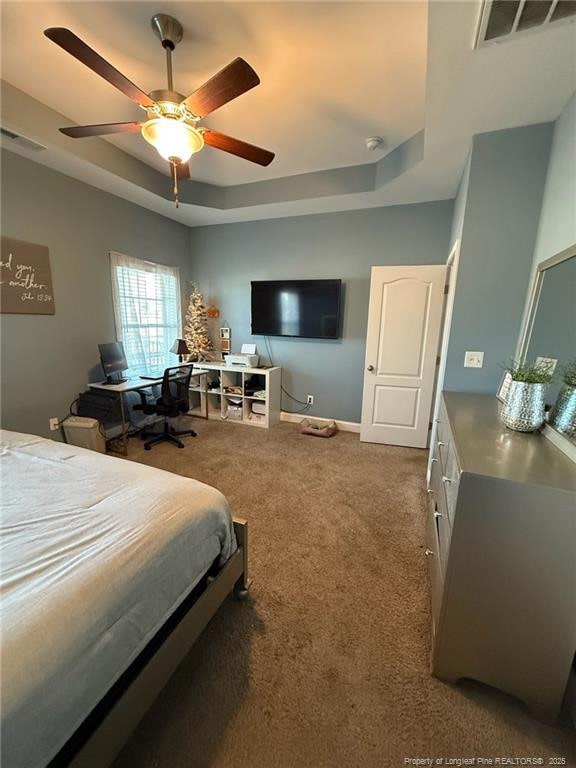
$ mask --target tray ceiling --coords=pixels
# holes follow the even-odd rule
[[[164,51],[150,28],[150,18],[157,10],[174,14],[184,26],[184,38],[173,55],[175,88],[186,95],[235,57],[243,56],[260,74],[261,85],[225,106],[203,121],[207,126],[275,151],[276,159],[266,170],[236,158],[207,149],[192,159],[192,178],[218,185],[237,184],[374,161],[363,140],[375,134],[386,138],[385,150],[389,151],[423,128],[426,64],[427,6],[422,2],[315,2],[211,3],[85,2],[64,3],[3,2],[3,79],[79,124],[140,120],[144,113],[119,92],[45,38],[42,31],[49,26],[67,26],[145,91],[166,87]],[[139,135],[123,135],[104,139],[165,173],[168,168]]]
[[[481,10],[481,0],[373,2],[146,3],[136,2],[2,2],[3,126],[47,147],[35,153],[4,137],[1,146],[191,226],[421,202],[454,197],[474,134],[555,120],[576,89],[576,24],[568,24],[479,49],[474,48]],[[136,135],[112,139],[71,140],[56,130],[68,122],[86,123],[140,119],[141,111],[120,93],[47,40],[42,29],[57,25],[69,27],[146,91],[164,85],[163,51],[149,30],[149,18],[157,11],[172,13],[184,23],[185,39],[175,52],[176,87],[186,94],[236,56],[244,56],[260,73],[263,84],[211,115],[206,125],[278,152],[274,164],[264,169],[207,148],[191,159],[192,180],[181,187],[181,208],[174,208],[171,184],[155,151]],[[383,148],[371,154],[364,146],[365,137],[380,134],[387,140]]]

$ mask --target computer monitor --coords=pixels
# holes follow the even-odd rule
[[[121,383],[126,380],[119,375],[128,368],[128,366],[122,342],[113,342],[98,345],[102,367],[106,376],[106,380],[108,384]]]

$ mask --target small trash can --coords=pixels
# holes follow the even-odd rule
[[[63,425],[66,441],[69,444],[88,449],[102,453],[106,453],[106,441],[100,430],[100,426],[98,420],[92,418],[76,416],[70,416],[64,420]]]

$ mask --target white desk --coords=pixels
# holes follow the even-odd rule
[[[120,404],[122,430],[121,434],[122,450],[123,455],[127,455],[127,446],[128,434],[123,395],[126,393],[144,389],[162,384],[162,377],[155,379],[145,379],[138,376],[128,377],[124,382],[116,384],[108,384],[104,382],[95,382],[87,384],[90,389],[116,393]],[[197,369],[192,371],[192,377],[200,379],[202,376],[207,377],[207,371]],[[182,366],[193,365],[190,363],[180,363],[169,367],[174,368]],[[206,404],[206,411],[203,418],[208,418],[207,403]]]

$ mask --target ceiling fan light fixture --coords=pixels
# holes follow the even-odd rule
[[[184,163],[188,161],[191,155],[202,149],[204,145],[204,138],[202,132],[183,121],[167,117],[157,117],[147,121],[142,127],[141,132],[145,140],[153,146],[163,158],[170,162]]]
[[[169,162],[174,185],[175,202],[178,208],[178,181],[190,180],[189,158],[204,147],[205,143],[209,146],[263,166],[268,166],[274,158],[274,153],[210,129],[197,126],[201,119],[260,84],[259,76],[243,58],[237,57],[187,97],[174,90],[172,63],[172,52],[183,37],[182,27],[176,19],[165,14],[156,14],[151,21],[154,32],[159,38],[165,51],[167,88],[145,93],[70,30],[62,27],[53,27],[45,30],[45,35],[61,48],[132,100],[147,113],[147,123],[129,122],[66,127],[59,130],[74,139],[115,134],[140,132],[144,139],[156,149],[161,157]]]

